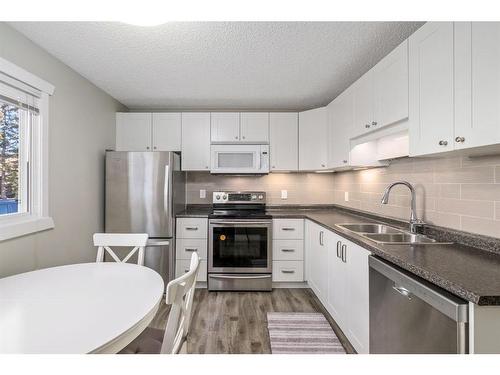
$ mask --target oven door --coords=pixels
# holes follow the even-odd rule
[[[209,225],[209,243],[208,272],[231,273],[272,273],[272,220],[237,220],[229,219],[227,220],[210,220]]]

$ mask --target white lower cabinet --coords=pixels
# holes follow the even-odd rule
[[[301,260],[293,261],[289,260],[283,261],[278,261],[274,260],[273,263],[273,275],[272,280],[275,282],[300,282],[304,281],[304,262]]]
[[[175,276],[176,278],[189,271],[191,257],[194,252],[196,252],[200,259],[200,264],[197,281],[200,282],[207,282],[207,248],[208,242],[207,235],[208,219],[204,218],[178,218],[176,221],[176,237],[175,250],[176,254],[175,265]]]
[[[304,282],[304,219],[273,219],[273,244],[272,265],[273,267],[272,278],[274,282]]]
[[[369,353],[369,302],[368,259],[370,252],[334,233],[306,219],[306,247],[305,252],[306,258],[307,280],[309,285],[345,334],[358,353]]]
[[[323,304],[327,306],[328,278],[328,245],[327,241],[329,236],[325,236],[327,230],[321,226],[306,219],[306,236],[305,238],[306,248],[305,252],[306,256],[306,279],[309,285]]]

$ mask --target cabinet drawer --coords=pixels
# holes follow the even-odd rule
[[[304,237],[303,229],[304,225],[304,219],[273,219],[273,239],[303,239]]]
[[[176,237],[179,238],[202,239],[207,239],[208,219],[202,218],[179,218],[177,220]]]
[[[187,272],[188,272],[190,264],[190,260],[177,260],[176,263],[176,268],[175,275],[176,273],[176,278],[181,276]],[[207,261],[205,260],[201,260],[198,272],[198,276],[197,281],[206,282],[207,280]]]
[[[300,282],[304,281],[304,261],[273,261],[273,270],[272,277],[273,281],[278,282]]]
[[[193,252],[197,252],[198,256],[202,259],[207,259],[207,239],[176,239],[176,259],[190,260]]]
[[[281,260],[288,261],[296,260],[303,261],[304,259],[304,244],[303,240],[273,240],[273,260],[277,261]]]

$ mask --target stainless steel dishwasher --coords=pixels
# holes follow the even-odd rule
[[[370,353],[404,354],[417,353],[425,354],[440,353],[468,353],[468,303],[452,294],[386,262],[375,257],[371,256],[369,260],[370,318]]]

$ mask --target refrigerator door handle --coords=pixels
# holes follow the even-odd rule
[[[161,240],[149,239],[146,245],[146,247],[151,246],[166,246],[170,245],[170,241],[168,240]]]
[[[169,165],[165,165],[165,171],[164,192],[164,212],[167,217],[170,217],[168,210],[171,209],[169,202],[170,202],[170,195],[169,182],[170,184],[169,175]]]

